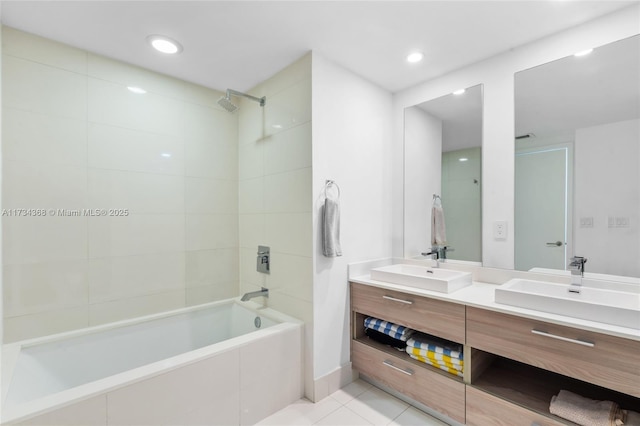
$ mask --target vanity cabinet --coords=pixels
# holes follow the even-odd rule
[[[616,401],[623,408],[640,412],[640,341],[627,339],[465,305],[359,283],[351,283],[351,351],[353,369],[461,423],[470,425],[541,426],[575,425],[548,412],[552,396],[565,389],[592,399]],[[455,342],[464,344],[465,371],[462,379],[412,359],[405,353],[370,340],[364,334],[363,320],[367,316],[372,316]]]
[[[548,370],[634,396],[640,398],[640,342],[588,331],[476,308],[467,307],[467,342],[469,346]]]
[[[465,336],[465,307],[461,305],[361,284],[351,283],[352,332],[351,349],[351,358],[353,368],[365,375],[398,391],[403,394],[436,410],[461,423],[465,423],[465,386],[462,379],[411,358],[407,353],[378,343],[367,338],[364,334],[364,318],[370,316],[392,322],[422,332],[463,344]]]

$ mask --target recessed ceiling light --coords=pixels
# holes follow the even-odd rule
[[[165,158],[170,158],[172,156],[171,153],[169,153],[163,152],[165,153],[161,153],[160,155]]]
[[[168,37],[160,35],[151,35],[147,37],[147,41],[150,43],[153,48],[160,52],[167,54],[174,54],[178,53],[182,51],[182,46],[176,41]]]
[[[469,161],[468,160],[468,158],[466,158],[462,157],[464,158],[459,158],[458,161],[463,162]]]
[[[138,94],[143,94],[147,93],[147,91],[139,87],[133,86],[128,86],[127,89],[133,93]]]
[[[578,57],[587,55],[591,53],[594,49],[592,48],[590,49],[588,49],[575,53],[574,56]]]
[[[419,62],[424,58],[424,54],[420,52],[416,52],[409,54],[406,59],[407,61],[411,63],[415,63]]]
[[[460,95],[464,93],[465,93],[466,89],[460,89],[458,90],[457,90],[453,92],[451,92],[455,95]]]

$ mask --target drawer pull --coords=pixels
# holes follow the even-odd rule
[[[383,364],[393,369],[403,373],[404,374],[411,376],[413,375],[413,371],[409,370],[405,370],[394,365],[389,361],[385,360],[384,362],[383,360]]]
[[[383,295],[382,297],[385,299],[389,300],[406,304],[410,305],[414,302],[401,299],[396,298],[389,296]]]
[[[584,346],[591,347],[595,347],[595,344],[591,342],[576,339],[572,339],[556,335],[546,332],[533,329],[530,331],[534,334],[555,339],[567,342],[578,344]]]

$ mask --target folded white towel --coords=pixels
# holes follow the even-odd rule
[[[550,405],[550,413],[571,421],[583,426],[615,426],[624,424],[624,413],[615,402],[609,401],[598,401],[589,399],[565,390],[561,390],[558,395],[552,397]]]
[[[624,422],[624,426],[640,426],[640,413],[633,411],[628,411],[626,420]]]
[[[446,245],[446,233],[444,212],[442,207],[438,205],[434,205],[432,208],[431,221],[431,245]]]
[[[340,213],[338,201],[327,197],[322,210],[322,232],[323,254],[327,257],[333,257],[342,256],[342,253],[340,241]]]

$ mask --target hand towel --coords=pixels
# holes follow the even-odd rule
[[[392,337],[398,339],[402,341],[407,341],[414,331],[408,328],[403,326],[397,325],[393,323],[371,317],[367,317],[364,321],[365,328],[370,328],[383,333]]]
[[[338,201],[330,198],[326,196],[322,212],[322,235],[323,253],[325,257],[335,257],[342,256],[342,252],[340,242],[340,213]]]
[[[442,207],[438,205],[434,205],[432,208],[431,217],[431,242],[432,246],[439,245],[446,245],[446,234],[444,212]]]
[[[589,399],[565,390],[561,390],[558,395],[552,397],[550,405],[550,413],[571,421],[583,426],[609,426],[624,425],[624,413],[615,402],[609,401],[598,401]]]

